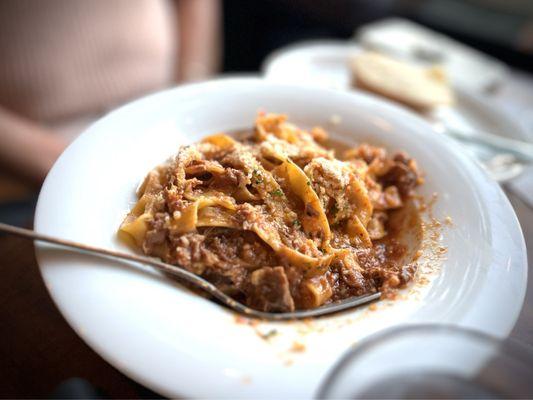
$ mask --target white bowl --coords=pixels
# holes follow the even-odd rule
[[[233,314],[211,302],[180,288],[177,284],[146,268],[134,270],[121,263],[38,245],[37,256],[46,285],[60,310],[76,332],[106,360],[129,376],[156,391],[170,397],[311,397],[330,367],[351,344],[379,330],[395,325],[423,322],[452,323],[481,330],[503,338],[510,332],[520,311],[526,288],[526,256],[523,238],[514,213],[502,191],[452,142],[431,132],[430,126],[406,111],[371,96],[274,84],[252,78],[234,78],[181,87],[152,95],[122,107],[94,124],[67,149],[49,173],[40,195],[35,220],[36,231],[108,248],[125,249],[116,239],[115,232],[125,214],[135,200],[135,189],[147,171],[176,152],[179,145],[195,141],[209,133],[251,126],[258,109],[287,113],[291,121],[305,126],[322,125],[348,142],[366,140],[409,152],[426,173],[426,183],[420,191],[428,195],[437,191],[439,195],[434,212],[438,218],[451,217],[455,225],[445,230],[443,244],[448,247],[447,259],[440,272],[423,290],[370,312],[364,308],[310,323],[261,323],[255,326],[236,322]],[[267,341],[259,336],[273,328],[279,333]],[[290,350],[295,340],[305,345],[304,352]],[[340,117],[341,123],[333,127],[329,122],[333,115]]]

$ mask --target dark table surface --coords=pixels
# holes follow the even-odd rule
[[[14,237],[0,236],[0,263],[2,272],[0,283],[0,397],[32,398],[49,396],[62,381],[74,377],[81,377],[90,382],[110,398],[141,398],[154,397],[154,394],[126,377],[107,363],[81,340],[68,325],[56,308],[49,296],[41,278],[35,258],[33,244],[26,240]],[[511,337],[523,343],[533,345],[533,283],[529,278],[527,298],[520,317],[512,333]],[[521,222],[528,247],[530,266],[533,260],[533,211],[524,206],[519,200],[511,198],[513,204]]]
[[[2,268],[2,276],[0,283],[0,396],[9,398],[48,397],[61,382],[73,377],[82,377],[104,392],[107,398],[133,398],[144,397],[144,389],[126,377],[107,363],[84,343],[74,332],[63,318],[51,300],[42,280],[35,260],[33,244],[25,239],[4,236],[0,238],[0,257]]]

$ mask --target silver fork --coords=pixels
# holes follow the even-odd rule
[[[209,294],[231,309],[248,317],[252,317],[274,321],[301,319],[327,315],[359,306],[379,299],[381,295],[379,292],[351,298],[341,301],[328,304],[314,309],[280,313],[263,312],[251,308],[235,300],[221,291],[213,284],[199,276],[177,266],[158,261],[152,258],[110,250],[42,234],[34,231],[0,223],[0,231],[32,240],[50,243],[63,247],[80,250],[84,252],[122,260],[126,260],[148,265],[158,270],[172,275],[196,287]]]
[[[461,142],[472,143],[478,145],[484,146],[490,149],[496,154],[509,154],[519,161],[526,163],[533,163],[533,144],[525,141],[506,137],[491,133],[478,130],[464,130],[455,128],[447,124],[440,122],[435,122],[431,125],[439,132],[448,135]]]

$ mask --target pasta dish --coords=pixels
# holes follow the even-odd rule
[[[138,201],[120,226],[119,236],[147,254],[184,268],[207,279],[227,294],[255,309],[271,312],[281,312],[312,308],[334,301],[378,291],[386,292],[404,286],[412,279],[416,269],[416,262],[404,262],[405,246],[397,237],[398,229],[391,223],[395,213],[405,208],[414,195],[413,189],[423,182],[415,161],[402,152],[389,155],[384,148],[364,144],[337,152],[329,146],[328,134],[321,127],[305,130],[289,123],[284,115],[259,113],[253,129],[239,137],[219,134],[207,137],[199,143],[181,147],[176,156],[149,172],[138,192]]]

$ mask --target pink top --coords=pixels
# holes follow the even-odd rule
[[[0,0],[0,105],[31,119],[50,125],[104,112],[128,100],[169,85],[174,74],[177,32],[170,3],[164,0]]]

